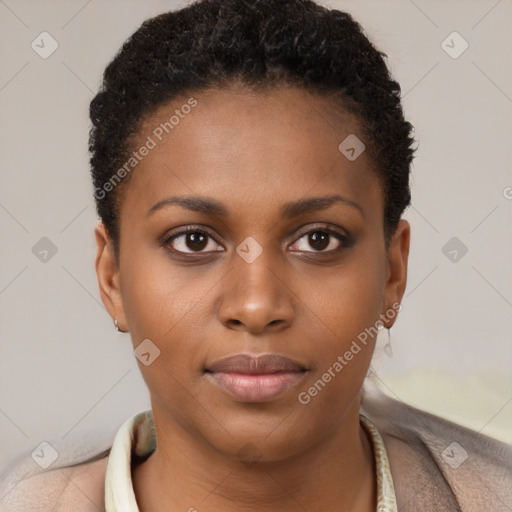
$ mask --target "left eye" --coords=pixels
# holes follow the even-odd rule
[[[342,247],[348,245],[348,241],[347,237],[335,231],[325,228],[311,230],[300,237],[294,244],[296,250],[303,252],[328,252],[336,250]],[[307,247],[308,245],[314,249],[314,251],[310,251]]]

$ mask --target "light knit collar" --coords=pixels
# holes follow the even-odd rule
[[[131,464],[133,455],[144,457],[148,456],[156,449],[156,435],[153,422],[152,410],[148,410],[134,415],[122,425],[115,437],[109,456],[105,482],[105,500],[106,512],[139,512],[133,488],[131,473]],[[375,426],[366,416],[360,414],[360,420],[371,442],[375,458],[378,493],[378,500],[376,512],[397,512],[396,498],[386,450],[383,440]]]

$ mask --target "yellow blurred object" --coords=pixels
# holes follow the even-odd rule
[[[469,374],[463,378],[450,375],[439,370],[425,369],[416,369],[408,373],[399,376],[383,377],[379,375],[376,381],[381,389],[387,394],[394,398],[399,399],[415,407],[447,419],[512,445],[512,376],[508,381],[503,374],[491,371]]]

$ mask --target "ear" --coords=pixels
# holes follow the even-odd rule
[[[382,313],[386,318],[390,315],[385,315],[386,311],[397,308],[396,304],[400,304],[407,284],[407,271],[410,242],[410,225],[407,221],[402,219],[399,222],[388,249],[388,275],[385,287],[384,308]],[[388,319],[383,322],[386,328],[391,328],[396,319],[397,315],[393,315],[392,319]]]
[[[117,318],[118,322],[118,326],[121,331],[127,332],[126,325],[126,321],[120,286],[120,276],[119,269],[116,265],[113,243],[103,223],[100,220],[95,229],[95,235],[97,250],[95,265],[101,299],[107,310],[113,319],[113,322]]]

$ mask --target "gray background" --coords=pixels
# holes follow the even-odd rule
[[[19,454],[34,449],[42,441],[96,428],[97,435],[109,438],[130,415],[149,407],[148,393],[138,371],[128,335],[116,334],[99,297],[93,264],[95,255],[93,231],[96,221],[88,170],[88,105],[100,83],[101,72],[125,39],[148,17],[186,4],[172,1],[0,1],[1,66],[0,71],[1,158],[0,223],[2,246],[0,275],[0,471]],[[377,46],[388,54],[391,70],[402,85],[406,116],[415,125],[419,146],[412,177],[413,205],[405,215],[412,227],[409,280],[400,317],[391,334],[393,358],[378,349],[374,364],[384,391],[388,394],[512,443],[512,258],[512,174],[510,170],[512,123],[512,75],[510,66],[512,1],[366,1],[323,2],[353,14]],[[44,30],[50,33],[60,46],[45,60],[30,47]],[[447,54],[441,43],[456,30],[470,46],[456,59]],[[50,239],[58,251],[40,261],[45,244],[43,237]],[[462,39],[447,38],[451,53],[461,51]],[[442,247],[454,236],[459,246]],[[462,257],[461,243],[468,249]]]

